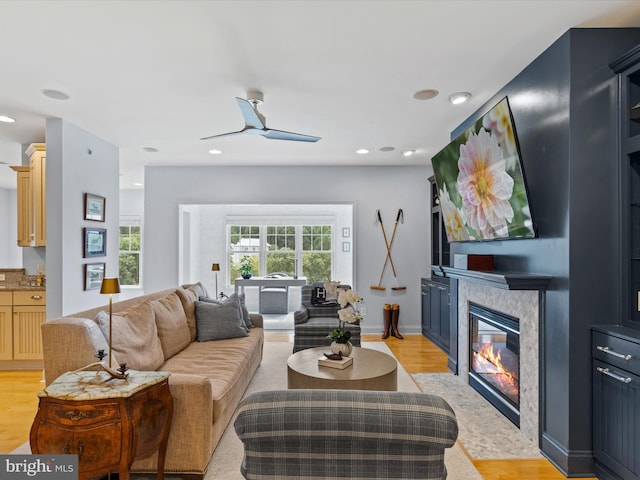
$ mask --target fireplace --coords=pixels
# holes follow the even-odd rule
[[[518,319],[509,315],[469,302],[469,384],[489,401],[504,415],[516,425],[520,427],[520,328]]]

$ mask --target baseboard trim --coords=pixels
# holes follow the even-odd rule
[[[595,473],[593,457],[593,452],[590,450],[569,450],[558,441],[547,433],[543,433],[541,449],[543,455],[568,478],[583,477],[595,477]]]

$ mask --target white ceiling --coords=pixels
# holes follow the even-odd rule
[[[134,182],[143,182],[143,165],[425,165],[449,140],[449,133],[571,27],[640,27],[640,1],[632,0],[383,1],[321,0],[247,1],[0,1],[0,114],[15,117],[16,124],[0,123],[0,163],[20,163],[20,144],[44,140],[45,117],[59,117],[120,147],[121,188],[131,188]],[[286,142],[245,135],[202,141],[200,137],[242,129],[244,123],[234,97],[245,97],[248,89],[262,89],[265,102],[260,108],[269,127],[323,137],[318,143]],[[461,90],[474,94],[468,103],[457,107],[448,103],[448,95]],[[0,164],[0,187],[14,187],[16,174]],[[434,100],[420,101],[411,98],[414,92],[428,87],[441,92]],[[70,95],[69,101],[52,100],[40,94],[42,89],[58,89]],[[402,149],[417,149],[416,155],[406,158],[401,155]],[[224,152],[216,157],[206,152],[214,146]],[[372,153],[358,156],[354,150],[365,147]],[[143,147],[156,147],[157,153],[144,152]],[[391,152],[378,151],[387,145],[396,148]]]

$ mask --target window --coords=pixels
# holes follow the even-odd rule
[[[319,281],[331,278],[333,257],[332,248],[333,225],[236,225],[230,224],[228,228],[229,236],[229,283],[233,285],[233,279],[240,277],[240,263],[243,257],[250,257],[252,275],[263,276],[270,273],[281,272],[293,276],[299,275],[307,278],[309,282]]]
[[[141,283],[140,278],[141,265],[140,261],[141,239],[140,216],[124,216],[120,218],[119,237],[119,281],[122,286],[132,286],[139,287]]]
[[[229,266],[230,274],[230,278],[234,279],[240,277],[240,264],[243,257],[248,256],[251,261],[251,271],[252,275],[258,275],[259,271],[261,246],[260,237],[260,227],[248,225],[232,225],[229,230],[230,234],[230,261]]]

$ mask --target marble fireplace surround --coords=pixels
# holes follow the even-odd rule
[[[543,292],[536,290],[511,290],[459,278],[458,287],[458,362],[459,376],[468,383],[469,361],[469,302],[519,318],[520,324],[520,430],[528,438],[538,444],[539,440],[539,354],[540,296]]]

